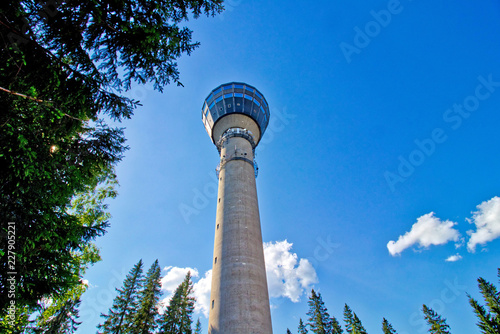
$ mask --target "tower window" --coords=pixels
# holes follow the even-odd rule
[[[219,228],[219,224],[217,224],[217,231]]]
[[[217,261],[217,257],[216,256],[214,262],[216,265]]]
[[[220,197],[218,200],[219,204],[221,200],[221,199]]]
[[[211,306],[213,310],[214,306],[214,300],[212,300],[212,306]]]

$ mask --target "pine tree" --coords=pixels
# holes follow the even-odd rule
[[[383,318],[382,325],[382,329],[384,334],[397,334],[397,333],[392,326],[388,321],[387,319]]]
[[[139,293],[138,308],[133,320],[131,332],[135,334],[147,334],[154,331],[157,327],[158,313],[158,302],[161,295],[161,270],[157,259],[148,271],[145,278],[144,287]]]
[[[313,288],[308,302],[309,308],[307,315],[309,315],[308,324],[312,332],[318,334],[329,334],[333,331],[332,327],[333,325],[329,315],[323,301],[320,293],[316,294]]]
[[[342,328],[340,324],[334,316],[333,315],[331,319],[332,329],[332,334],[342,334],[343,332]]]
[[[345,304],[344,309],[344,320],[346,328],[346,332],[350,334],[365,334],[367,333],[360,320],[357,316],[347,304]]]
[[[298,333],[301,334],[307,334],[308,332],[308,331],[301,318],[299,320]]]
[[[479,304],[479,302],[468,295],[470,305],[472,306],[479,320],[477,324],[483,334],[495,334],[500,333],[500,295],[496,287],[492,284],[480,277],[478,280],[478,285],[481,293],[486,303],[486,307]],[[500,282],[500,267],[497,270],[497,275]]]
[[[286,334],[292,334],[292,332],[287,328]]]
[[[444,319],[432,309],[427,307],[424,303],[423,308],[424,317],[430,327],[429,332],[429,333],[434,334],[450,334],[449,330],[449,326],[447,324],[445,319]]]
[[[196,324],[194,334],[201,334],[202,330],[200,319],[198,317]]]
[[[353,332],[357,334],[367,334],[366,330],[362,324],[356,313],[353,313],[353,317],[354,321],[353,326],[354,331]]]
[[[160,333],[171,334],[192,334],[191,324],[192,326],[192,314],[194,310],[194,305],[195,299],[192,295],[193,291],[193,285],[190,272],[188,272],[184,280],[176,289],[171,299],[166,311],[163,316],[161,323],[161,328]]]
[[[353,317],[353,313],[349,306],[346,304],[345,303],[344,310],[344,321],[347,333],[352,333],[353,329],[353,325],[354,321]]]
[[[137,309],[138,303],[138,291],[142,288],[143,280],[143,263],[141,259],[131,270],[124,280],[122,289],[115,289],[118,291],[118,295],[114,300],[108,315],[102,314],[101,315],[105,320],[104,324],[98,324],[99,333],[111,333],[118,334],[127,332],[127,330],[132,325],[134,314]]]

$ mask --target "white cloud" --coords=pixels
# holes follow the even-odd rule
[[[479,244],[483,245],[490,241],[500,237],[500,197],[495,196],[488,201],[483,202],[477,206],[478,211],[474,212],[472,218],[468,221],[476,225],[476,231],[468,231],[470,238],[467,244],[467,247],[470,252],[475,252],[476,246]]]
[[[410,231],[399,237],[398,241],[389,241],[387,245],[390,255],[395,256],[401,254],[406,249],[416,244],[423,248],[427,248],[431,245],[440,245],[445,244],[450,241],[459,241],[460,233],[452,227],[458,223],[447,220],[443,221],[434,216],[434,211],[418,218],[416,223],[412,227]]]
[[[208,270],[205,274],[198,282],[194,283],[194,296],[196,299],[195,308],[195,312],[199,313],[203,313],[204,316],[208,318],[209,313],[210,297],[211,286],[212,274],[212,270]]]
[[[184,279],[188,272],[191,272],[191,277],[198,277],[199,275],[198,270],[195,268],[186,267],[186,268],[168,266],[163,269],[166,273],[163,277],[161,281],[162,289],[168,292],[174,292],[177,287]]]
[[[318,279],[315,270],[307,259],[299,259],[297,254],[290,252],[293,244],[283,241],[264,243],[264,250],[266,265],[266,272],[270,297],[285,297],[294,302],[298,302],[305,289],[309,290],[312,284],[317,283]],[[193,278],[199,277],[199,273],[197,269],[188,267],[184,268],[170,266],[163,269],[166,273],[162,279],[162,289],[166,296],[162,301],[163,309],[168,305],[169,301],[178,285],[182,282],[189,270]],[[212,270],[208,270],[198,281],[193,283],[193,294],[196,299],[195,306],[195,312],[200,313],[208,318],[209,313]]]
[[[457,254],[450,256],[444,261],[448,262],[454,262],[458,261],[462,259],[462,256],[457,253]]]
[[[311,285],[318,282],[316,273],[310,262],[306,259],[298,259],[297,254],[290,252],[293,244],[285,240],[274,242],[264,243],[264,254],[265,258],[267,279],[270,297],[284,297],[288,298],[293,302],[298,302],[305,289],[308,291]]]

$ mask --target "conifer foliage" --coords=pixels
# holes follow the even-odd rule
[[[486,303],[486,306],[480,305],[478,301],[474,299],[469,295],[469,302],[479,320],[477,324],[482,334],[495,334],[500,333],[500,296],[496,287],[491,283],[480,277],[478,280],[478,285],[481,293]],[[500,282],[500,267],[497,270],[497,275]]]
[[[429,332],[429,333],[434,334],[450,334],[449,330],[450,328],[447,324],[445,319],[443,318],[438,314],[431,308],[427,307],[424,303],[423,308],[424,317],[430,327]]]
[[[192,330],[191,326],[192,322],[192,314],[194,310],[194,305],[195,299],[192,295],[193,291],[193,283],[191,280],[191,273],[188,272],[184,280],[176,289],[165,312],[161,321],[161,328],[160,333],[169,334],[192,334]]]
[[[346,332],[350,334],[367,334],[366,330],[363,326],[359,318],[358,317],[347,304],[345,304],[344,309],[344,320],[346,328]]]
[[[98,334],[147,334],[151,333],[170,334],[201,334],[202,330],[200,319],[197,320],[194,330],[192,328],[193,323],[192,316],[194,309],[195,299],[193,295],[193,283],[189,271],[183,281],[176,289],[164,313],[160,315],[161,304],[160,300],[161,294],[161,270],[157,259],[152,265],[144,277],[143,273],[143,263],[141,259],[130,271],[126,277],[121,288],[117,290],[118,294],[114,301],[107,315],[101,315],[105,320],[103,324],[98,325]]]
[[[397,334],[397,333],[392,326],[385,317],[384,319],[383,317],[382,325],[382,329],[384,334]]]
[[[486,305],[482,305],[468,294],[469,302],[478,318],[478,326],[482,334],[500,334],[500,292],[497,287],[480,276],[478,280],[479,289]],[[298,334],[308,334],[308,329],[315,334],[343,334],[343,329],[335,317],[330,317],[322,299],[321,294],[312,289],[308,302],[309,307],[308,316],[308,323],[304,324],[302,318],[299,319]],[[450,334],[450,328],[445,319],[431,308],[424,304],[422,309],[425,320],[429,326],[428,333],[435,334]],[[344,318],[345,330],[347,334],[367,334],[366,330],[362,324],[360,319],[346,303],[343,312]],[[383,318],[382,325],[383,334],[398,334],[386,318]],[[497,276],[500,283],[500,268],[497,268]]]
[[[121,160],[126,149],[124,133],[112,120],[130,119],[139,102],[120,94],[136,84],[151,83],[158,92],[170,83],[181,84],[176,60],[183,54],[191,54],[200,44],[192,40],[192,31],[181,25],[190,18],[220,13],[223,9],[222,0],[168,0],[146,1],[124,0],[75,1],[59,0],[0,0],[0,107],[0,190],[0,225],[3,230],[8,222],[15,222],[16,234],[24,236],[16,240],[16,271],[21,279],[17,279],[16,304],[19,308],[27,306],[34,311],[39,300],[63,293],[78,283],[82,275],[78,261],[82,249],[106,231],[107,222],[98,220],[82,226],[79,218],[71,209],[71,201],[76,195],[93,190],[98,183],[112,179],[114,166]],[[0,279],[0,317],[4,316],[9,302],[7,295],[8,284],[4,274]],[[3,233],[0,237],[0,272],[8,272],[7,250],[7,237]]]
[[[308,331],[304,323],[303,322],[303,321],[300,317],[299,321],[298,332],[300,334],[307,334],[308,332]]]
[[[314,289],[312,289],[311,294],[308,301],[309,309],[307,313],[309,317],[308,321],[308,325],[312,332],[316,334],[324,334],[328,332],[330,326],[330,322],[329,315],[323,301],[320,293],[316,293]]]
[[[33,328],[33,333],[56,334],[68,334],[75,333],[77,329],[81,322],[77,321],[79,317],[79,313],[78,308],[81,302],[79,295],[76,299],[66,299],[63,303],[56,311],[52,316],[45,321],[40,323],[37,327]]]
[[[195,327],[194,334],[200,334],[202,333],[202,329],[200,320],[198,317]]]
[[[40,302],[40,309],[38,314],[35,319],[29,321],[25,326],[24,331],[4,328],[0,325],[0,333],[17,333],[21,332],[25,333],[48,334],[54,333],[61,334],[67,334],[76,332],[80,324],[78,307],[80,306],[82,294],[87,290],[87,283],[82,282],[65,293],[49,299],[45,299]]]
[[[325,306],[320,293],[316,293],[312,288],[311,295],[308,302],[309,310],[307,314],[309,317],[307,324],[312,332],[316,334],[339,334],[343,332],[338,322],[335,317],[330,318],[330,315],[328,314],[326,306]],[[299,325],[299,333],[301,333],[300,330],[300,322]]]
[[[105,320],[104,324],[99,324],[100,333],[126,333],[131,328],[134,315],[138,305],[138,293],[141,289],[143,284],[143,263],[141,259],[131,270],[125,279],[121,289],[116,289],[118,293],[117,297],[114,300],[108,315],[102,314],[101,315]]]
[[[334,316],[333,315],[331,320],[332,322],[332,334],[342,334],[343,332],[342,328],[340,324]]]
[[[158,315],[158,305],[161,294],[161,270],[157,259],[147,272],[144,283],[144,288],[139,293],[139,303],[137,312],[133,320],[132,327],[133,328],[132,332],[138,334],[147,334],[154,331],[157,327]]]

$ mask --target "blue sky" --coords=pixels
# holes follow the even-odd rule
[[[345,302],[356,312],[369,333],[381,333],[381,318],[386,317],[400,334],[426,333],[420,308],[425,303],[446,318],[454,334],[478,333],[475,316],[468,304],[466,293],[479,298],[476,280],[480,276],[495,283],[500,243],[500,142],[499,138],[500,72],[500,5],[497,1],[465,2],[406,0],[397,1],[269,2],[254,0],[230,0],[221,16],[187,22],[201,46],[190,56],[179,59],[182,87],[167,87],[162,95],[149,86],[133,88],[128,94],[143,102],[132,119],[123,123],[130,148],[117,170],[120,183],[119,197],[109,203],[112,216],[110,231],[97,241],[103,260],[87,271],[86,279],[91,283],[81,305],[81,333],[94,333],[101,312],[107,311],[126,274],[141,257],[148,268],[157,257],[164,270],[165,298],[189,268],[199,276],[194,278],[200,303],[196,315],[208,329],[203,307],[210,283],[207,273],[211,270],[216,203],[215,167],[218,163],[218,153],[205,131],[200,118],[203,100],[217,85],[236,80],[252,84],[264,94],[271,108],[271,122],[256,152],[259,171],[257,182],[263,237],[266,248],[274,333],[296,332],[299,317],[306,318],[308,293],[312,287],[320,291],[330,314],[341,320]]]

